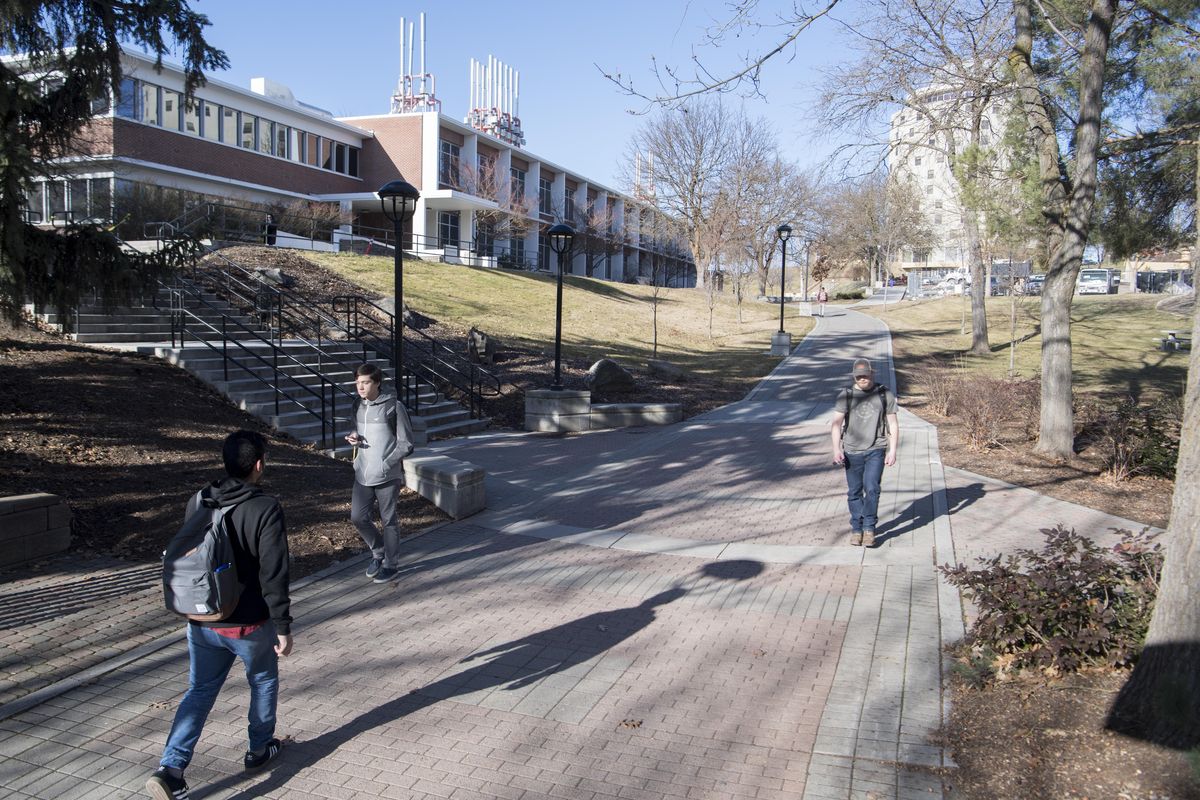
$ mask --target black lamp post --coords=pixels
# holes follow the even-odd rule
[[[384,185],[377,193],[380,198],[383,212],[393,223],[396,240],[394,262],[394,299],[393,340],[393,375],[397,385],[397,398],[407,400],[407,385],[402,375],[403,358],[403,224],[413,216],[420,195],[417,189],[404,180],[395,180]]]
[[[550,227],[547,232],[551,249],[558,255],[557,297],[556,305],[555,361],[554,381],[550,389],[560,392],[563,388],[561,381],[561,326],[563,277],[565,256],[571,250],[575,233],[572,227],[563,223],[559,223]]]
[[[810,268],[810,256],[812,240],[808,238],[804,239],[805,253],[803,280],[803,285],[804,303],[809,302],[809,297],[808,284]]]
[[[777,228],[777,233],[782,245],[781,272],[780,301],[780,322],[779,333],[784,333],[784,293],[786,269],[786,252],[787,242],[792,232],[791,226],[785,223]]]

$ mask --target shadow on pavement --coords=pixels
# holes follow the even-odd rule
[[[258,797],[286,785],[292,774],[286,767],[316,764],[359,735],[445,700],[486,689],[503,687],[504,691],[515,691],[597,657],[648,627],[657,617],[656,608],[675,601],[695,590],[678,584],[634,606],[596,613],[468,655],[460,664],[481,660],[479,664],[452,674],[367,711],[339,727],[310,740],[289,743],[269,777],[230,796],[229,800]],[[763,563],[748,560],[707,563],[692,582],[704,580],[747,580],[763,572]],[[207,786],[191,790],[190,796],[199,799],[230,789],[247,780],[245,775],[233,775]]]
[[[100,576],[83,574],[78,579],[37,588],[7,593],[0,592],[0,631],[55,619],[93,607],[100,606],[128,595],[158,588],[162,568],[156,564],[114,571]]]
[[[928,494],[914,501],[902,512],[893,519],[876,526],[876,547],[890,539],[911,533],[933,522],[935,516],[933,512],[933,494]],[[973,504],[985,496],[984,484],[977,482],[966,486],[947,488],[946,492],[948,507],[947,514],[950,515]]]

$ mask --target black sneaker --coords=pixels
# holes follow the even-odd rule
[[[367,578],[374,578],[379,572],[383,564],[382,559],[373,558],[367,566],[365,574]]]
[[[395,568],[382,567],[375,576],[373,582],[378,584],[387,583],[397,578],[399,574],[399,570]]]
[[[159,767],[146,782],[145,787],[150,796],[156,800],[188,800],[189,796],[188,786],[182,777],[178,778],[173,777],[165,767]]]
[[[272,738],[267,744],[262,754],[256,754],[248,750],[244,756],[244,766],[245,770],[255,770],[263,768],[281,752],[283,744],[279,739]]]

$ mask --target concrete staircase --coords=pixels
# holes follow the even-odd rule
[[[121,347],[151,354],[184,368],[219,391],[233,403],[300,441],[316,443],[322,439],[322,388],[324,376],[325,410],[337,417],[348,417],[355,390],[353,369],[363,361],[363,349],[354,343],[324,342],[321,350],[307,342],[284,340],[274,362],[270,343],[271,333],[260,326],[255,318],[239,312],[224,300],[208,292],[187,296],[187,340],[171,345],[170,297],[165,289],[153,300],[140,306],[115,308],[107,312],[97,305],[82,305],[70,338],[81,343]],[[486,429],[489,420],[472,418],[468,410],[409,375],[409,390],[419,392],[418,411],[410,414],[418,444]],[[351,448],[340,438],[348,429],[347,422],[337,422],[333,448],[326,448],[334,455],[350,454]],[[61,331],[63,322],[56,313],[40,314],[42,322]],[[390,367],[369,350],[366,357],[380,365],[391,384]],[[231,342],[224,347],[230,363],[222,356],[222,324]],[[278,404],[273,383],[277,368],[280,375]],[[341,390],[330,390],[330,381]]]
[[[66,334],[69,339],[82,343],[99,344],[123,344],[171,341],[170,297],[166,290],[162,290],[154,300],[147,300],[142,306],[120,307],[106,311],[97,304],[84,304],[80,306],[72,334]],[[244,340],[267,335],[253,318],[239,312],[228,303],[213,294],[205,292],[200,295],[205,302],[190,300],[188,309],[208,325],[200,324],[194,319],[189,319],[187,336],[212,341],[221,339],[222,316],[227,317],[226,330],[229,339]],[[63,317],[54,311],[38,315],[39,319],[52,329],[63,332]],[[251,330],[244,332],[235,322]]]
[[[322,375],[325,380],[323,392],[325,412],[336,420],[333,441],[325,443],[325,449],[333,455],[348,455],[351,449],[341,438],[351,428],[348,419],[355,391],[353,370],[361,360],[361,350],[339,354],[319,351],[310,343],[284,340],[277,361],[280,377],[279,392],[275,392],[271,348],[265,343],[251,342],[229,347],[230,363],[226,364],[220,352],[199,343],[180,348],[161,345],[138,348],[187,370],[220,392],[234,404],[302,442],[320,443],[322,438]],[[487,419],[475,419],[459,404],[442,396],[431,387],[408,376],[409,386],[419,394],[418,413],[410,415],[417,445],[434,439],[476,432],[486,427]],[[371,352],[367,358],[381,365],[390,386],[391,370]],[[337,385],[338,390],[330,389],[330,380]],[[329,436],[329,425],[325,423],[324,434]]]

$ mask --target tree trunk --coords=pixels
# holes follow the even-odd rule
[[[971,279],[971,291],[972,340],[970,351],[978,355],[989,355],[990,349],[986,309],[986,303],[989,287],[983,260],[978,221],[973,210],[968,209],[964,215],[964,228]]]
[[[1110,709],[1107,728],[1170,747],[1189,750],[1200,746],[1200,595],[1194,588],[1200,585],[1200,351],[1193,346],[1190,361],[1166,553],[1158,593],[1144,649],[1135,668]],[[1200,333],[1200,304],[1193,309],[1192,342]],[[1200,265],[1200,229],[1192,259],[1193,271]],[[1196,193],[1200,198],[1200,160]]]
[[[657,316],[658,304],[657,289],[652,298],[652,329],[653,333],[652,356],[653,358],[657,358]]]
[[[1042,373],[1040,429],[1036,452],[1069,460],[1074,457],[1070,325],[1070,310],[1077,278],[1090,229],[1096,189],[1097,157],[1103,101],[1104,69],[1118,0],[1094,0],[1087,24],[1079,71],[1079,110],[1074,134],[1075,152],[1073,177],[1067,175],[1060,157],[1058,139],[1032,69],[1033,26],[1029,0],[1014,0],[1015,43],[1010,61],[1015,70],[1022,109],[1038,151],[1046,225],[1051,234],[1052,252],[1042,300]]]
[[[1133,672],[1110,709],[1107,728],[1168,746],[1189,750],[1200,746],[1200,595],[1194,589],[1200,585],[1200,352],[1193,346],[1190,360],[1166,554],[1158,592],[1145,647]],[[1193,305],[1192,342],[1200,333],[1200,305]],[[1193,275],[1200,266],[1200,225],[1192,258]],[[1200,202],[1200,145],[1197,143],[1196,199]]]

